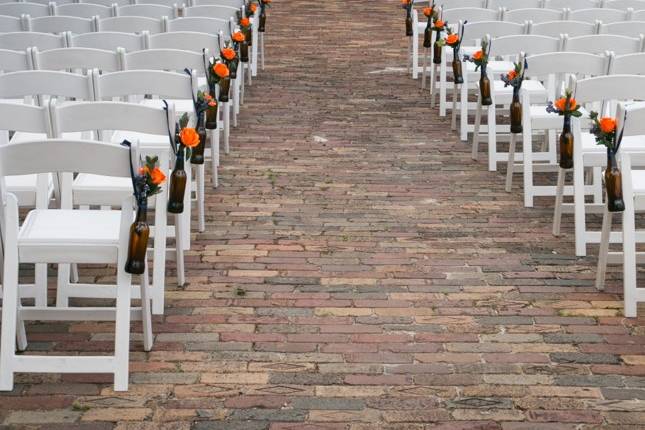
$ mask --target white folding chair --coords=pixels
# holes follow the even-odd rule
[[[599,34],[595,35],[574,37],[565,37],[564,46],[563,50],[570,52],[602,53],[608,51],[614,52],[616,55],[620,55],[632,53],[641,52],[643,48],[643,37],[633,38],[625,36],[610,34]]]
[[[106,18],[114,15],[114,8],[110,6],[105,6],[97,4],[77,3],[69,3],[71,4],[54,5],[52,15],[70,16],[86,18],[91,18],[97,16],[100,18]]]
[[[622,10],[633,9],[634,11],[645,10],[645,1],[641,0],[605,0],[603,3],[603,7]]]
[[[143,31],[146,31],[151,34],[165,32],[167,28],[167,17],[156,18],[152,18],[137,16],[117,16],[98,20],[98,32],[105,32],[139,33]]]
[[[68,40],[68,46],[73,47],[79,47],[90,48],[115,51],[118,48],[124,48],[127,52],[146,49],[147,32],[144,31],[140,34],[114,32],[102,32],[88,33],[76,35],[69,35]]]
[[[556,187],[549,185],[536,185],[534,181],[534,172],[554,172],[558,170],[556,150],[556,132],[562,129],[563,121],[561,116],[546,111],[546,105],[542,103],[531,103],[528,93],[522,93],[523,117],[523,151],[524,203],[525,207],[533,207],[534,198],[538,196],[556,196]],[[609,65],[609,56],[575,52],[556,52],[529,56],[528,61],[527,77],[544,82],[548,92],[548,100],[553,101],[563,96],[562,88],[566,82],[568,76],[588,77],[606,75]],[[533,147],[533,136],[538,132],[543,132],[546,143],[546,150],[534,152]],[[571,187],[567,187],[565,194],[572,195]],[[509,185],[513,178],[507,177]],[[592,194],[594,190],[587,190],[588,194]],[[508,171],[507,175],[512,175],[512,171]]]
[[[94,4],[106,6],[110,7],[115,4],[118,6],[127,5],[127,4],[131,4],[131,0],[77,0],[72,2],[80,3],[93,4]],[[59,0],[56,2],[59,3]]]
[[[133,4],[118,7],[116,10],[117,16],[132,16],[159,19],[163,17],[170,19],[174,18],[178,15],[177,8],[158,4]]]
[[[616,56],[611,63],[610,74],[634,74],[645,75],[645,53],[636,53],[634,54],[629,54]]]
[[[60,34],[68,31],[77,34],[87,33],[95,31],[95,23],[93,18],[85,18],[70,16],[47,16],[45,17],[32,18],[27,21],[29,31]]]
[[[67,39],[65,34],[56,35],[48,33],[26,32],[15,32],[9,33],[0,34],[0,49],[4,49],[20,51],[24,51],[28,48],[33,47],[37,47],[42,50],[61,48],[67,46]]]
[[[25,23],[28,19],[28,15],[24,15],[20,17],[17,17],[5,15],[0,15],[0,33],[15,32],[21,32],[19,31],[30,30],[27,28],[25,28]]]
[[[606,157],[604,149],[596,144],[594,136],[589,133],[582,131],[581,121],[572,121],[572,130],[574,137],[574,153],[573,186],[575,234],[575,250],[577,256],[585,256],[587,243],[599,243],[600,237],[600,231],[587,230],[586,223],[586,213],[597,213],[603,210],[601,189],[599,188],[601,176],[600,169],[606,165]],[[578,80],[575,84],[575,91],[574,96],[580,105],[587,105],[593,103],[601,103],[605,108],[601,115],[608,114],[613,115],[609,110],[613,101],[636,100],[645,100],[645,76],[633,75],[609,75]],[[562,210],[562,196],[564,180],[559,175],[554,216],[554,233],[559,235],[559,227]],[[585,203],[585,168],[593,168],[594,199],[592,203]],[[621,146],[622,151],[633,150],[643,146],[638,142],[634,142],[631,137],[626,137]],[[611,241],[615,243],[616,237],[612,236]]]
[[[640,10],[632,13],[632,20],[635,21],[645,21],[645,10]]]
[[[595,8],[600,6],[600,1],[594,0],[545,0],[544,7],[554,9],[560,9],[567,8],[573,10]]]
[[[188,3],[184,0],[136,0],[131,3],[136,4],[146,4],[161,5],[176,8],[184,7]]]
[[[152,336],[149,300],[146,287],[141,289],[143,297],[141,310],[131,308],[131,276],[123,271],[126,262],[130,223],[134,220],[131,195],[123,202],[119,211],[96,210],[73,210],[70,204],[58,210],[40,209],[31,211],[21,227],[19,223],[17,202],[13,195],[2,189],[3,212],[6,228],[2,320],[0,347],[0,390],[8,391],[14,388],[14,374],[23,372],[52,373],[110,373],[114,375],[114,390],[125,391],[128,387],[130,319],[143,319],[144,349],[149,350],[152,345]],[[21,263],[41,264],[58,263],[116,264],[116,306],[111,308],[90,307],[54,308],[39,306],[24,308],[20,305],[18,289],[18,270]],[[79,172],[130,178],[130,151],[125,147],[105,142],[53,139],[24,142],[0,147],[0,170],[4,175]],[[79,320],[83,321],[110,320],[116,322],[114,355],[70,356],[16,355],[16,332],[24,333],[24,320]]]
[[[26,2],[9,2],[0,4],[0,15],[4,15],[19,18],[23,15],[28,15],[32,17],[39,17],[51,15],[51,9],[49,4],[42,4]]]
[[[118,51],[110,51],[91,48],[85,48],[71,47],[44,51],[40,51],[36,48],[32,49],[32,61],[35,69],[40,70],[78,70],[84,73],[92,69],[96,68],[104,72],[112,72],[121,70],[120,57]]]
[[[191,0],[189,6],[200,6],[207,5],[224,6],[233,7],[238,9],[246,5],[244,0]],[[454,0],[457,1],[476,1],[481,3],[483,0]]]
[[[7,72],[29,70],[33,68],[31,58],[26,49],[21,51],[5,49],[0,49],[0,70],[3,72]]]
[[[504,9],[502,20],[522,24],[528,21],[535,23],[549,22],[563,20],[566,15],[564,9],[556,10],[558,9],[528,8],[524,8],[520,9],[516,9],[508,10]]]
[[[600,21],[604,23],[608,23],[628,21],[631,14],[624,10],[614,9],[605,9],[593,8],[591,9],[583,9],[573,10],[569,12],[568,17],[569,20],[585,22],[593,22]]]
[[[521,9],[526,8],[539,9],[544,7],[544,3],[543,0],[488,0],[487,7],[492,9],[503,8],[509,10]]]
[[[600,24],[600,34],[613,34],[631,37],[634,38],[640,38],[645,32],[645,21],[629,21],[625,22],[617,22],[609,24]]]
[[[622,175],[622,190],[625,209],[622,215],[622,234],[618,234],[623,246],[622,252],[609,252],[610,237],[612,224],[613,213],[608,211],[607,204],[604,209],[596,280],[596,287],[600,290],[604,289],[605,275],[607,263],[623,263],[624,316],[629,317],[637,317],[637,304],[645,301],[645,289],[637,287],[637,264],[645,262],[645,253],[636,251],[636,244],[644,242],[645,236],[642,228],[637,229],[635,220],[636,214],[645,211],[645,103],[639,102],[630,104],[619,104],[617,111],[618,129],[624,138],[629,137],[636,140],[640,143],[638,150],[630,151],[619,149],[620,166]]]

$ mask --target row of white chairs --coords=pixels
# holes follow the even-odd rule
[[[245,0],[56,0],[52,3],[59,5],[72,3],[91,4],[96,4],[106,6],[110,6],[114,5],[121,6],[135,4],[154,4],[172,7],[207,5],[217,5],[238,8],[245,6]],[[49,0],[29,0],[28,3],[35,3],[43,5],[49,5],[53,1]],[[16,0],[16,2],[25,2],[21,0]],[[6,1],[2,3],[10,3]]]
[[[572,10],[595,8],[628,9],[641,10],[645,9],[645,0],[452,0],[441,5],[444,9],[465,8],[485,8],[494,9],[505,8],[509,10],[528,8],[535,8],[558,9],[568,8]],[[414,0],[414,5],[431,6],[433,0]]]

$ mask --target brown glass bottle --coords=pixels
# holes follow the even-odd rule
[[[237,57],[232,60],[233,61],[227,62],[227,65],[229,69],[229,75],[230,79],[236,79],[237,77],[237,72],[239,63],[239,59]]]
[[[511,133],[522,133],[523,129],[522,124],[522,105],[519,99],[519,88],[514,88],[512,101],[510,105],[510,123],[511,121],[510,129]]]
[[[170,178],[169,197],[167,209],[169,213],[178,214],[182,213],[184,208],[184,197],[187,178],[187,175],[184,169],[184,147],[180,145],[177,153],[174,168]]]
[[[412,37],[413,35],[413,25],[412,18],[410,14],[408,14],[407,16],[406,14],[405,27],[405,35],[408,37]]]
[[[560,149],[560,159],[559,164],[560,168],[567,169],[573,168],[573,154],[574,140],[573,135],[571,129],[571,119],[570,115],[564,115],[564,123],[562,132],[559,139]]]
[[[249,60],[249,44],[246,40],[240,43],[240,61],[246,64]]]
[[[216,104],[213,106],[208,106],[205,113],[206,117],[205,124],[205,128],[208,129],[216,129],[217,127],[218,115],[218,105]]]
[[[430,48],[432,45],[432,31],[430,27],[426,27],[424,31],[423,47],[426,48]]]
[[[147,221],[147,202],[145,198],[138,204],[136,217],[130,228],[127,259],[125,266],[125,271],[130,274],[143,274],[145,270],[147,248],[150,231]]]
[[[265,32],[266,24],[266,16],[267,18],[265,7],[261,7],[260,10],[259,22],[258,29],[259,32]]]
[[[458,53],[454,51],[452,63],[453,77],[453,82],[456,84],[463,84],[462,63],[459,59],[458,57]]]
[[[481,66],[481,73],[479,82],[481,99],[481,104],[484,106],[488,106],[492,104],[491,91],[491,84],[486,72],[486,66]]]
[[[249,27],[243,28],[242,27],[242,31],[245,37],[246,43],[247,41],[248,46],[252,46],[252,33],[250,25]]]
[[[437,41],[434,42],[433,51],[433,63],[438,65],[441,64],[442,58],[441,60],[442,52],[442,47],[438,42],[440,35],[439,31],[438,33],[437,31]]]
[[[622,192],[622,176],[621,172],[617,166],[616,157],[612,150],[608,149],[607,152],[607,167],[604,174],[608,211],[611,212],[621,212],[625,210],[625,205]]]
[[[228,78],[220,78],[219,83],[219,101],[222,102],[227,102],[229,101],[230,79],[230,78],[226,77]]]
[[[204,164],[204,153],[206,141],[206,130],[204,122],[205,122],[205,112],[201,112],[198,116],[198,118],[196,126],[196,130],[199,136],[200,142],[196,147],[192,148],[190,159],[191,164],[199,165]]]

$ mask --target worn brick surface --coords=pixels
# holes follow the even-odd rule
[[[132,347],[130,392],[113,393],[109,375],[19,375],[14,392],[1,395],[0,422],[9,428],[50,429],[401,430],[453,429],[474,430],[645,428],[645,308],[639,320],[621,317],[620,272],[611,268],[605,293],[594,290],[595,248],[587,259],[573,257],[571,217],[565,216],[562,239],[551,236],[551,201],[538,200],[536,209],[523,209],[518,183],[513,194],[504,193],[502,174],[488,172],[484,161],[472,162],[469,147],[457,140],[447,121],[431,109],[428,97],[404,72],[406,43],[399,0],[331,0],[282,0],[269,12],[266,68],[249,88],[238,128],[232,132],[232,154],[222,157],[221,188],[207,191],[207,232],[196,235],[188,257],[188,286],[179,290],[169,282],[166,314],[155,319],[156,344],[152,352],[143,354],[138,333]],[[33,351],[110,351],[112,335],[110,323],[32,324],[28,329]],[[86,275],[106,279],[108,272],[98,268]]]

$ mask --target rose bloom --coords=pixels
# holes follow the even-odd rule
[[[236,31],[232,36],[232,40],[236,42],[241,42],[245,41],[245,37],[243,33],[238,31]]]
[[[209,108],[210,107],[214,107],[217,106],[217,102],[214,100],[210,100],[208,103]]]
[[[251,3],[249,6],[249,11],[250,9],[251,13],[255,13],[257,9],[257,5],[255,3]]]
[[[483,52],[480,50],[474,53],[472,57],[475,60],[481,60],[483,56]]]
[[[616,128],[616,121],[614,118],[608,117],[604,117],[599,120],[599,122],[601,131],[605,133],[611,133],[615,132]]]
[[[250,19],[245,17],[240,20],[240,25],[243,27],[248,27],[250,24]]]
[[[150,173],[151,180],[154,185],[159,185],[165,181],[166,177],[162,170],[157,167],[155,167]]]
[[[507,76],[509,80],[512,80],[516,78],[517,76],[517,72],[514,70],[512,70],[508,72]]]
[[[426,7],[423,9],[423,13],[426,17],[430,17],[432,15],[433,11],[434,10],[430,7]]]
[[[555,108],[562,112],[566,110],[567,97],[563,97],[555,101],[554,104]],[[577,107],[577,101],[573,98],[571,98],[569,102],[570,103],[569,110],[575,110]]]
[[[200,140],[199,136],[194,128],[190,128],[186,127],[188,128],[183,128],[180,132],[180,139],[183,145],[189,148],[193,148],[200,144]]]
[[[221,50],[221,56],[227,60],[229,61],[233,60],[236,56],[236,51],[231,48],[225,48]]]
[[[453,34],[448,35],[446,39],[446,43],[450,45],[457,43],[459,41],[459,37],[458,35],[453,33]]]
[[[213,72],[220,78],[225,78],[229,76],[229,70],[227,66],[222,63],[218,63],[213,66]]]
[[[444,21],[440,20],[436,20],[438,21],[435,21],[434,26],[438,28],[443,28],[445,24]]]

